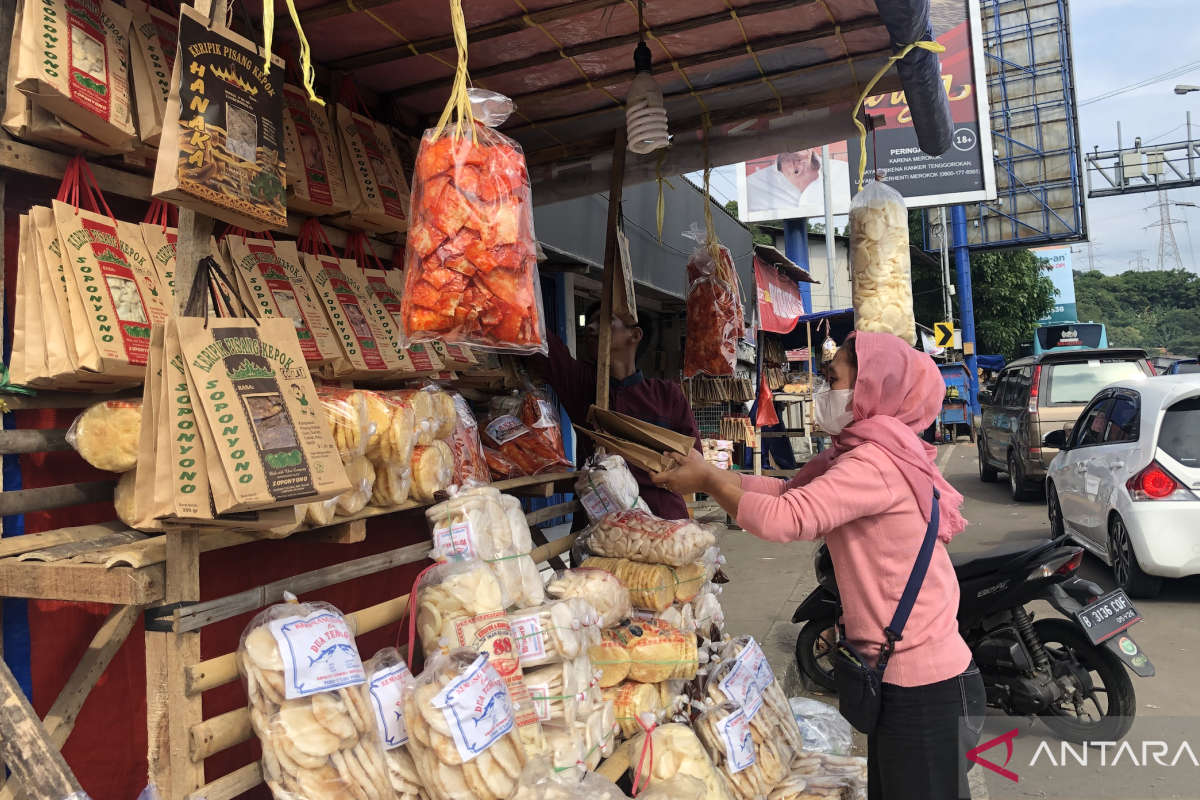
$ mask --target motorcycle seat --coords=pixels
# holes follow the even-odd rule
[[[1051,543],[1049,539],[1011,541],[985,551],[950,553],[950,559],[958,579],[962,581],[997,571],[1004,565],[1021,554],[1042,547]]]

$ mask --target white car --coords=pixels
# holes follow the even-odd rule
[[[1200,573],[1200,374],[1116,381],[1095,395],[1070,431],[1053,431],[1042,437],[1045,445],[1061,448],[1047,470],[1046,493],[1050,524],[1055,537],[1065,533],[1110,564],[1119,585],[1133,598],[1156,597],[1163,578],[1177,578]]]

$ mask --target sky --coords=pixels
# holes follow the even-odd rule
[[[1193,112],[1194,137],[1200,139],[1200,92],[1179,96],[1172,91],[1177,83],[1200,85],[1200,20],[1195,0],[1145,0],[1134,5],[1125,0],[1075,0],[1069,5],[1081,144],[1084,151],[1116,149],[1118,120],[1122,123],[1122,139],[1127,147],[1139,135],[1144,144],[1176,142],[1186,139],[1186,112]],[[1138,268],[1137,258],[1145,259],[1141,268],[1156,269],[1160,229],[1145,227],[1160,219],[1155,192],[1086,201],[1091,243],[1074,244],[1073,267],[1087,270],[1089,261],[1108,275]],[[1172,207],[1170,214],[1183,268],[1200,273],[1195,254],[1200,252],[1200,208]],[[735,165],[713,169],[710,180],[711,192],[723,202],[737,197]],[[1086,100],[1193,63],[1197,66],[1187,73],[1093,103]],[[1200,187],[1170,191],[1170,201],[1200,203]],[[834,218],[837,228],[845,224],[845,218]],[[699,184],[703,173],[688,176]]]

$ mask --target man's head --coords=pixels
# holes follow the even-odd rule
[[[821,160],[819,147],[796,152],[780,154],[777,158],[776,167],[783,176],[799,190],[802,191],[818,179],[820,174]]]
[[[633,358],[634,367],[649,348],[653,332],[648,319],[642,316],[635,326],[628,326],[615,316],[612,323],[610,352],[613,358],[624,358],[626,353]],[[587,309],[585,317],[587,321],[585,344],[588,358],[594,362],[598,359],[600,303],[596,302]]]

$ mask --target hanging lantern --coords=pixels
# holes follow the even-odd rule
[[[634,66],[635,74],[626,99],[626,112],[628,149],[635,153],[645,154],[667,146],[669,142],[666,113],[662,91],[653,77],[651,52],[644,41],[640,41],[634,53]]]

